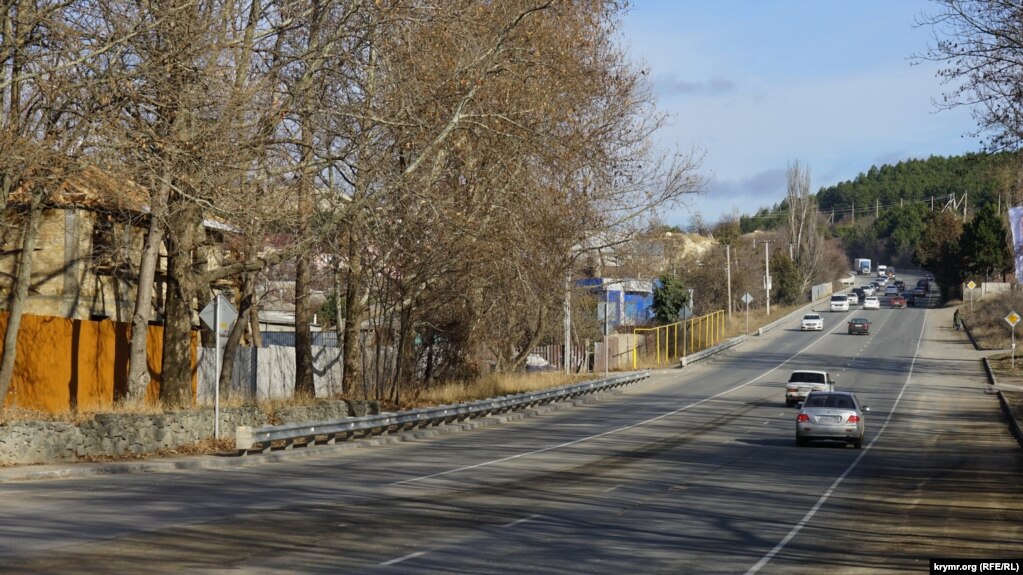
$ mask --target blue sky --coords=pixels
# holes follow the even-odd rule
[[[702,173],[709,181],[706,194],[689,198],[685,207],[659,215],[665,223],[687,227],[697,211],[711,225],[730,213],[753,214],[758,207],[769,207],[784,199],[786,167],[794,160],[811,169],[812,191],[854,178],[874,165],[893,164],[906,159],[980,151],[980,139],[969,134],[976,128],[968,109],[938,111],[936,103],[947,89],[936,76],[937,63],[913,64],[913,56],[925,53],[932,40],[932,29],[914,26],[923,14],[936,11],[933,2],[917,0],[637,0],[623,20],[622,41],[634,63],[649,70],[660,110],[669,115],[668,124],[658,135],[658,145],[667,150],[695,151],[703,155]]]

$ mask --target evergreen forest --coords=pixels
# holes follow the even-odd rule
[[[816,194],[817,205],[830,235],[839,240],[849,258],[863,257],[901,267],[921,267],[934,274],[948,297],[955,284],[967,278],[998,280],[1012,271],[1011,240],[1005,215],[1009,206],[1021,203],[1015,186],[1019,157],[1014,153],[1003,152],[991,154],[981,153],[950,157],[934,156],[870,168],[852,180],[820,189]],[[774,230],[785,224],[789,207],[786,200],[770,208],[763,208],[754,215],[740,218],[740,227],[744,233],[756,230]]]

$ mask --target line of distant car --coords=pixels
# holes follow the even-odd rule
[[[831,312],[846,312],[850,310],[851,305],[861,305],[864,310],[880,310],[882,301],[874,294],[882,290],[888,300],[888,304],[892,309],[904,308],[915,304],[915,298],[929,293],[933,286],[933,279],[929,277],[918,281],[916,288],[911,292],[906,290],[906,284],[902,280],[891,278],[891,285],[887,285],[890,279],[886,277],[881,277],[864,286],[855,288],[847,293],[833,294],[830,299],[829,308]],[[810,312],[803,316],[800,323],[800,331],[823,331],[823,318],[818,312]],[[848,333],[869,335],[871,323],[868,318],[856,317],[848,321]]]

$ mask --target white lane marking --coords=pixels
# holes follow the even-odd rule
[[[604,494],[618,489],[624,486],[620,484],[603,490]]]
[[[426,551],[421,551],[408,554],[408,555],[380,563],[379,566],[388,566],[400,563],[404,561],[418,557],[426,554]]]
[[[571,446],[591,440],[615,434],[655,422],[672,416],[752,384],[779,369],[801,355],[823,339],[815,339],[815,340],[773,368],[746,382],[701,400],[652,418],[615,429],[567,442],[480,463],[395,482],[391,486],[403,485],[469,470],[480,468]],[[829,333],[834,333],[836,328]]]
[[[779,543],[766,554],[759,561],[746,571],[746,575],[754,575],[769,562],[775,556],[786,547],[789,542],[806,526],[844,480],[860,462],[878,439],[882,436],[889,424],[912,378],[916,360],[919,355],[923,334],[926,327],[929,311],[927,309],[914,355],[905,381],[890,411],[881,428],[872,438],[860,453],[817,501],[813,506]]]
[[[530,516],[523,518],[517,520],[503,525],[500,527],[505,528],[509,528],[532,520],[543,516],[539,514],[535,514]]]

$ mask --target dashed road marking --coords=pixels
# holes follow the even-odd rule
[[[539,514],[534,514],[527,517],[516,520],[501,526],[503,528],[509,528],[538,518],[543,516]]]
[[[388,566],[397,564],[426,554],[428,551],[419,551],[421,552],[416,552],[394,559],[378,564],[381,566]]]

